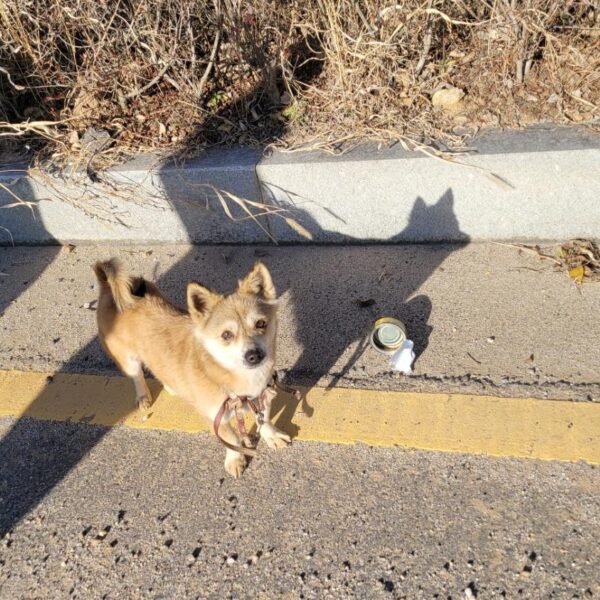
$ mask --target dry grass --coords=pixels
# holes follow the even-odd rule
[[[24,140],[43,156],[89,162],[91,153],[112,160],[140,151],[157,150],[189,154],[215,143],[274,143],[290,149],[311,146],[337,148],[365,138],[448,145],[459,143],[467,132],[482,126],[519,126],[539,121],[598,122],[600,99],[600,11],[595,0],[407,0],[398,3],[375,0],[255,0],[4,0],[0,5],[0,138],[3,148]],[[466,97],[449,111],[432,106],[431,95],[447,86],[464,90]],[[90,128],[103,129],[111,135],[101,147],[88,143],[84,134]]]

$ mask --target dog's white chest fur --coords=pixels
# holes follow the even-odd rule
[[[254,369],[246,369],[243,378],[245,380],[244,389],[237,390],[233,390],[237,395],[255,397],[261,394],[267,385],[272,371],[272,364],[270,361],[266,361],[262,364]]]

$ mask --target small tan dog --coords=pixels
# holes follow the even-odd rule
[[[218,418],[218,434],[229,446],[242,446],[239,435],[229,422],[233,415],[232,409],[218,414],[227,397],[257,398],[264,392],[272,377],[275,359],[275,343],[277,328],[277,306],[276,293],[270,273],[264,264],[258,262],[231,295],[221,295],[195,282],[189,283],[187,289],[187,312],[178,309],[165,299],[155,285],[139,277],[129,278],[116,259],[95,263],[94,270],[100,285],[97,317],[100,339],[105,349],[124,373],[134,381],[137,406],[145,410],[151,405],[152,399],[142,371],[143,364],[155,375],[169,393],[175,394],[191,403],[195,409],[212,423]],[[271,448],[285,447],[291,438],[270,423],[270,406],[273,395],[264,394],[264,408],[259,425],[259,434]],[[243,453],[227,448],[224,468],[235,477],[240,477],[246,466],[246,458]]]

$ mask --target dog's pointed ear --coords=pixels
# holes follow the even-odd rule
[[[239,290],[243,293],[256,295],[261,298],[268,301],[276,299],[276,292],[271,275],[267,267],[261,262],[257,262],[253,268],[243,280],[239,282]]]
[[[188,310],[193,319],[203,321],[209,313],[220,300],[221,296],[208,288],[201,285],[195,282],[190,282],[187,287],[187,302]]]

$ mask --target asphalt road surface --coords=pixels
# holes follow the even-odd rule
[[[297,442],[285,451],[262,451],[239,481],[227,476],[222,467],[224,449],[209,435],[135,431],[119,428],[111,430],[0,542],[0,594],[2,598],[150,598],[157,599],[208,598],[592,598],[600,596],[600,470],[589,465],[485,457]],[[27,497],[67,457],[96,440],[98,432],[91,426],[23,420],[12,439],[14,456],[11,472],[0,462],[0,496],[12,502],[2,504],[1,522],[10,521],[21,496]],[[39,470],[18,462],[20,453],[31,459],[31,440],[36,440],[33,458]],[[3,433],[13,424],[5,418],[1,423]],[[28,474],[19,480],[14,470]]]

